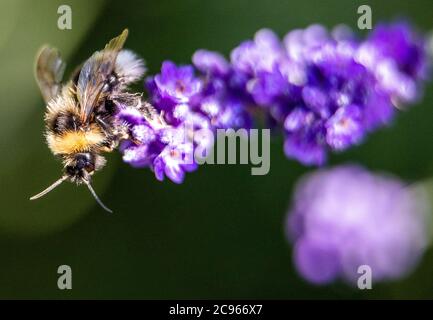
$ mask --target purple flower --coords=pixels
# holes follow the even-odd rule
[[[194,53],[192,58],[192,62],[197,69],[205,74],[208,74],[216,76],[222,76],[227,75],[230,69],[230,65],[226,59],[219,53],[206,50],[199,50]]]
[[[213,96],[209,96],[202,100],[200,106],[200,110],[209,117],[212,126],[216,129],[220,129],[222,128],[227,129],[231,128],[235,129],[240,128],[249,128],[251,124],[250,116],[241,100],[233,98],[219,99]]]
[[[333,116],[328,119],[325,125],[326,131],[326,143],[332,148],[336,150],[343,150],[352,145],[359,143],[363,137],[365,132],[362,123],[362,111],[357,105],[350,105],[348,106],[337,109]]]
[[[219,128],[237,128],[250,126],[250,116],[245,107],[245,101],[236,94],[238,81],[231,81],[236,78],[229,65],[222,56],[212,52],[201,50],[194,55],[194,60],[200,70],[204,73],[196,77],[192,66],[184,66],[178,67],[171,62],[164,62],[160,74],[148,78],[145,83],[150,95],[150,102],[161,113],[159,121],[149,121],[137,109],[122,108],[117,115],[118,119],[128,124],[131,137],[130,141],[123,143],[121,149],[124,161],[136,167],[148,167],[153,170],[157,179],[162,181],[166,177],[176,183],[182,183],[186,173],[197,169],[198,165],[193,157],[195,149],[199,147],[203,150],[212,146],[214,142],[212,132]],[[200,129],[206,129],[208,134],[200,133]]]
[[[162,139],[167,128],[179,128],[188,123],[192,131],[201,130],[251,128],[253,112],[263,112],[269,126],[281,126],[285,135],[284,150],[286,156],[307,165],[325,165],[329,151],[342,151],[362,142],[371,131],[390,124],[398,107],[419,97],[423,81],[427,79],[429,68],[425,40],[417,34],[405,22],[379,26],[363,41],[357,39],[347,26],[337,26],[331,33],[318,24],[289,32],[282,41],[271,30],[263,29],[256,33],[253,40],[247,40],[232,50],[229,62],[220,53],[204,50],[197,50],[192,57],[193,65],[177,66],[168,60],[162,64],[161,73],[146,79],[145,84],[152,105],[161,112],[162,122],[151,124],[136,110],[120,108],[118,119],[129,124],[131,139],[122,150],[125,160],[135,166],[147,166],[154,170],[159,180],[166,176],[177,182],[183,181],[184,172],[197,168],[182,165],[174,155],[183,153],[184,145],[169,144]],[[200,142],[194,138],[192,146],[204,143],[209,146],[213,141]]]
[[[212,82],[216,78],[221,80],[225,89],[230,88],[227,74],[236,75],[242,79],[236,92],[244,106],[249,104],[244,102],[249,100],[267,112],[272,121],[285,127],[286,138],[285,147],[286,155],[308,165],[319,165],[325,163],[328,150],[344,150],[361,142],[367,133],[390,122],[395,112],[393,101],[388,89],[371,69],[358,59],[361,45],[348,28],[338,27],[330,34],[321,25],[313,25],[304,30],[291,31],[284,39],[284,46],[275,34],[266,29],[257,32],[254,40],[244,42],[231,52],[232,73],[225,68],[224,77],[213,76],[208,81]],[[224,61],[220,56],[210,56],[205,61],[212,61],[213,70]],[[301,117],[295,120],[293,110],[304,110],[308,117]],[[219,97],[211,104],[215,106],[220,105],[226,97]]]
[[[178,67],[173,63],[169,61],[165,61],[162,66],[161,70],[161,74],[155,75],[154,80],[155,86],[160,96],[171,100],[175,103],[187,103],[195,95],[199,93],[201,86],[201,82],[194,77],[194,71],[192,66],[182,66]]]
[[[247,85],[247,90],[251,95],[257,105],[265,106],[270,105],[286,98],[291,94],[291,85],[277,67],[273,72],[263,71],[258,72],[257,76],[249,81]]]
[[[139,144],[137,145],[129,141],[127,141],[122,143],[120,150],[123,155],[122,157],[124,161],[132,166],[137,168],[148,167],[152,168],[155,158],[159,155],[161,147],[156,144]]]
[[[342,166],[328,170],[322,170],[309,175],[302,179],[296,188],[293,203],[288,216],[287,232],[289,237],[294,244],[294,259],[296,267],[301,275],[310,282],[317,284],[326,284],[340,278],[354,284],[359,276],[357,272],[360,265],[368,265],[372,271],[373,282],[402,277],[414,266],[422,254],[427,244],[425,200],[399,180],[391,177],[372,174],[358,166]]]
[[[245,41],[231,52],[231,62],[234,68],[237,70],[247,74],[253,75],[261,71],[272,71],[275,65],[279,63],[281,59],[285,56],[284,50],[277,36],[270,29],[262,29],[255,34],[254,41]]]
[[[153,163],[153,167],[157,179],[162,181],[166,175],[171,180],[176,183],[182,183],[186,172],[194,171],[198,165],[194,162],[193,155],[194,148],[193,147],[193,142],[188,137],[184,127],[176,128],[170,128],[172,127],[162,130],[161,135],[161,140],[166,144],[159,155],[155,159]]]
[[[287,117],[285,122],[285,126],[291,129],[286,135],[286,139],[284,143],[284,151],[287,157],[297,159],[305,165],[323,165],[327,159],[327,155],[325,141],[325,135],[326,133],[323,122],[310,112],[310,113],[303,115],[296,115],[292,114]],[[307,122],[300,124],[299,122],[304,116]],[[290,124],[291,120],[294,123]]]
[[[122,122],[125,122],[130,125],[137,125],[141,124],[146,123],[146,122],[142,114],[138,109],[130,107],[121,107],[118,112],[117,115],[117,119]]]
[[[282,106],[286,106],[286,113],[282,112],[286,131],[285,153],[289,158],[294,158],[307,165],[322,165],[325,161],[328,150],[340,151],[361,142],[367,133],[381,125],[387,124],[392,118],[394,110],[390,97],[381,91],[375,78],[364,66],[355,61],[354,55],[356,48],[350,43],[337,43],[333,41],[314,48],[310,48],[309,55],[303,57],[307,78],[305,82],[300,88],[301,96],[292,95],[286,102],[282,101]]]
[[[419,90],[420,82],[427,79],[430,67],[427,51],[426,40],[419,35],[405,22],[400,22],[388,25],[381,24],[376,27],[366,41],[359,46],[356,59],[372,71],[376,76],[380,82],[381,86],[389,92],[396,99],[403,102],[414,102],[419,96]]]
[[[374,54],[378,55],[383,59],[388,59],[392,60],[396,68],[402,73],[414,79],[424,79],[427,77],[428,59],[426,49],[426,40],[415,32],[407,22],[400,22],[388,25],[384,24],[377,25],[366,41],[367,45],[374,49]]]
[[[193,56],[194,65],[205,74],[203,89],[199,99],[196,99],[196,109],[203,113],[207,117],[209,118],[214,129],[225,128],[231,128],[235,129],[240,128],[248,128],[252,125],[251,117],[246,106],[251,103],[251,99],[245,91],[246,82],[245,76],[232,68],[222,55],[217,53],[205,50],[198,50]]]
[[[311,50],[318,48],[328,43],[332,40],[326,29],[321,25],[317,24],[313,24],[305,29],[298,29],[291,31],[284,37],[283,41],[285,49],[289,58],[294,61],[301,63],[308,57]]]
[[[123,142],[120,147],[120,150],[123,155],[123,160],[132,166],[137,168],[148,167],[154,171],[157,179],[161,181],[167,176],[171,180],[176,183],[180,183],[184,181],[185,172],[189,172],[194,170],[198,167],[193,158],[194,144],[187,131],[196,128],[205,128],[209,127],[209,120],[203,116],[191,112],[187,105],[177,105],[174,110],[171,118],[178,118],[180,124],[177,126],[167,124],[164,119],[156,119],[150,120],[133,108],[122,108],[117,115],[119,120],[129,125],[131,139]],[[203,143],[201,140],[195,144]]]

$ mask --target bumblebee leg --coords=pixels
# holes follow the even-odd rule
[[[101,126],[105,133],[107,133],[108,129],[109,129],[109,125],[99,116],[96,116],[96,120]]]

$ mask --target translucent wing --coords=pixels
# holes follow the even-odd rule
[[[80,104],[80,112],[83,123],[87,121],[93,109],[106,94],[103,89],[105,84],[107,83],[108,77],[112,74],[117,56],[120,50],[122,49],[128,35],[128,31],[126,28],[120,35],[109,42],[102,51],[96,52],[85,62],[80,72],[77,85],[77,98]]]
[[[76,85],[77,85],[80,73],[82,68],[84,64],[85,63],[81,63],[74,69],[70,76],[70,80]]]
[[[39,52],[36,59],[35,70],[35,76],[40,89],[44,99],[46,103],[59,94],[61,87],[60,83],[62,79],[65,69],[66,65],[61,58],[60,52],[56,49],[48,46],[44,46]]]

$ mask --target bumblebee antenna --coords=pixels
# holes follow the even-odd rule
[[[64,176],[62,177],[56,181],[51,185],[47,188],[38,194],[31,197],[30,200],[34,200],[39,198],[45,195],[54,189],[58,186],[69,177],[66,176]]]
[[[94,197],[95,199],[102,208],[106,211],[110,213],[114,212],[104,205],[95,192],[91,185],[89,181],[85,181],[85,183],[87,186],[89,190]]]

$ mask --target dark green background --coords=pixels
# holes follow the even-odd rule
[[[235,0],[204,1],[200,0],[168,1],[29,1],[2,0],[0,6],[0,94],[1,98],[0,217],[0,298],[433,298],[433,252],[427,252],[417,269],[403,281],[376,285],[368,292],[351,288],[343,284],[321,287],[312,286],[300,278],[293,268],[290,247],[284,237],[284,221],[294,183],[304,173],[311,170],[285,158],[282,149],[282,139],[276,136],[271,145],[271,170],[267,176],[251,176],[249,165],[206,166],[189,175],[184,184],[159,183],[148,169],[136,170],[123,163],[119,154],[110,154],[107,168],[95,176],[94,186],[100,196],[116,213],[109,215],[99,208],[85,189],[66,184],[40,201],[31,202],[27,199],[60,176],[60,164],[54,160],[43,140],[43,104],[32,75],[33,58],[39,46],[47,42],[60,48],[72,68],[127,26],[131,31],[127,46],[145,58],[151,74],[157,72],[163,59],[171,59],[178,63],[189,63],[192,53],[200,47],[227,53],[241,41],[252,37],[255,31],[263,27],[271,27],[281,36],[292,29],[319,22],[329,27],[343,22],[356,29],[358,5],[368,4],[372,7],[374,22],[405,16],[425,31],[433,29],[432,1],[339,1],[299,0],[295,1]],[[430,84],[423,100],[407,112],[402,112],[391,127],[372,134],[363,145],[331,157],[330,165],[356,161],[371,169],[390,172],[413,183],[433,176],[432,124],[433,92]],[[60,4],[70,4],[73,11],[73,29],[68,31],[57,30],[57,9]],[[73,273],[73,289],[68,291],[57,290],[57,267],[63,264],[71,265]]]

